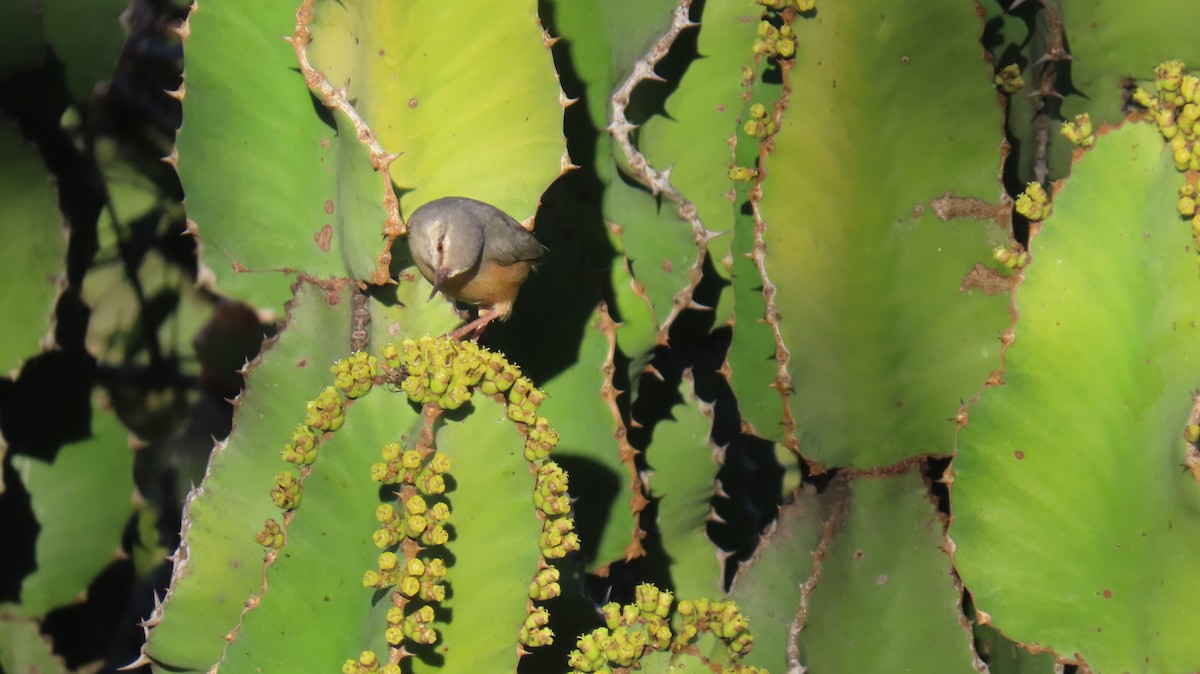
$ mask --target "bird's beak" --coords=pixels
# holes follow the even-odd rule
[[[446,270],[438,268],[431,293],[427,301],[431,301],[437,294],[440,291],[441,287],[446,281],[448,277]]]

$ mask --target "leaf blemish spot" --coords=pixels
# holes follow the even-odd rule
[[[330,250],[333,233],[332,227],[329,223],[325,223],[321,229],[314,233],[313,237],[315,242],[322,251],[323,252],[327,252]]]

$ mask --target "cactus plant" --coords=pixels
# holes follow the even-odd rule
[[[62,287],[55,277],[61,275],[65,254],[65,234],[62,229],[47,225],[27,228],[24,237],[19,238],[3,249],[3,267],[11,269],[23,264],[30,272],[12,280],[14,285],[6,286],[12,299],[6,304],[12,315],[12,327],[3,333],[2,366],[7,373],[15,370],[25,358],[37,352],[41,341],[53,337],[48,319]],[[37,156],[25,146],[12,128],[0,128],[0,161],[4,161],[0,169],[5,177],[4,193],[0,196],[14,221],[56,223],[60,220],[55,201],[55,194],[45,175],[45,170]]]
[[[160,671],[565,672],[1022,671],[1189,671],[1200,668],[1190,617],[1200,433],[1196,334],[1198,129],[1194,11],[1176,0],[1131,7],[1058,3],[814,3],[809,0],[504,1],[479,22],[452,7],[411,3],[198,0],[175,31],[184,39],[183,126],[168,160],[182,179],[202,292],[180,290],[188,275],[155,252],[121,275],[99,263],[61,285],[27,278],[32,327],[5,348],[10,367],[27,366],[0,390],[17,391],[36,375],[48,306],[80,287],[93,314],[84,340],[102,370],[144,357],[138,340],[200,325],[211,291],[248,302],[279,331],[247,365],[228,436],[217,441],[201,481],[187,496],[167,594],[149,614],[141,663]],[[53,495],[78,476],[81,448],[102,445],[109,454],[93,539],[60,568],[49,550],[68,529],[46,530],[30,548],[46,562],[0,610],[3,665],[74,668],[36,628],[98,574],[120,521],[145,529],[153,511],[116,502],[130,491],[124,432],[85,378],[72,409],[91,409],[93,439],[64,442],[51,476],[20,442],[6,461],[6,484],[24,486],[40,522],[54,523]],[[419,205],[448,194],[485,200],[529,226],[552,251],[522,292],[511,321],[490,325],[478,344],[444,337],[471,313],[438,299],[407,258],[403,222]],[[160,233],[176,208],[102,141],[94,155],[112,207],[96,219],[100,250],[128,255],[125,221],[142,214]],[[58,222],[35,160],[14,138],[0,159],[16,209]],[[123,425],[153,428],[128,386],[107,385]],[[146,297],[176,298],[168,319],[125,321],[131,311],[150,314]],[[22,437],[11,397],[0,397],[0,431]]]

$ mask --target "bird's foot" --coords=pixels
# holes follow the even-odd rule
[[[503,313],[495,311],[488,311],[485,313],[481,313],[479,317],[467,323],[453,331],[449,336],[453,339],[460,340],[466,337],[476,342],[481,335],[484,327],[496,320],[502,317]]]

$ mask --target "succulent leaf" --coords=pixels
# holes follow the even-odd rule
[[[1193,475],[1179,470],[1186,457],[1183,435],[1200,373],[1194,354],[1200,315],[1195,302],[1181,300],[1198,292],[1195,252],[1184,252],[1192,237],[1174,209],[1180,176],[1150,124],[1128,124],[1104,136],[1074,167],[1055,199],[1055,211],[1030,242],[1037,261],[1016,293],[1018,337],[1007,350],[1003,385],[985,390],[958,439],[953,489],[955,562],[980,611],[988,613],[994,625],[1016,641],[1045,645],[1065,657],[1082,658],[1094,672],[1137,668],[1148,658],[1166,670],[1191,667],[1200,657],[1187,620],[1162,618],[1189,615],[1184,606],[1200,589],[1187,561],[1199,554],[1200,530],[1194,516],[1200,500]],[[1068,556],[1088,561],[1070,570],[1050,561]],[[1147,629],[1161,636],[1147,642]],[[1046,603],[1046,597],[1075,598]]]

